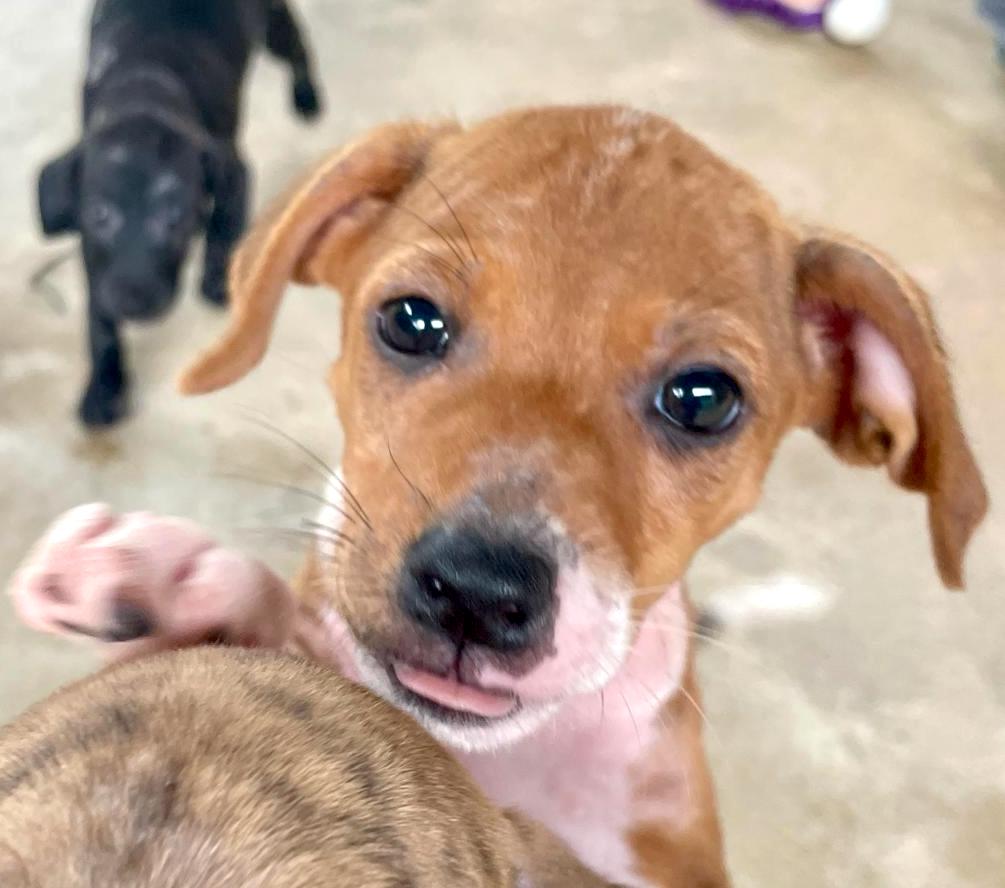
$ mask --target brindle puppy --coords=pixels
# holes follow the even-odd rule
[[[0,732],[0,884],[7,888],[316,888],[443,888],[448,885],[475,888],[556,888],[602,885],[541,829],[493,808],[459,765],[406,715],[324,667],[282,655],[234,649],[200,648],[141,660],[100,673],[54,695]]]

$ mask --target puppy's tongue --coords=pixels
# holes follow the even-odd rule
[[[450,709],[462,711],[488,718],[500,718],[512,712],[517,707],[517,699],[513,694],[506,692],[495,692],[477,688],[461,683],[456,677],[441,677],[412,667],[402,663],[396,663],[394,669],[398,680],[407,688],[417,694]]]

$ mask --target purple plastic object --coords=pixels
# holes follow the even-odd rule
[[[823,24],[823,11],[809,12],[800,11],[792,8],[779,0],[710,0],[714,5],[734,13],[755,13],[770,17],[787,27],[794,29],[803,30],[821,29]]]

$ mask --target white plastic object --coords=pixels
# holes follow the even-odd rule
[[[824,9],[823,18],[824,33],[836,42],[851,46],[862,46],[875,40],[888,24],[891,12],[891,0],[831,0]]]

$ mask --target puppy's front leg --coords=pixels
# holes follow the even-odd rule
[[[210,303],[224,307],[228,303],[227,274],[231,254],[244,232],[247,222],[248,190],[248,175],[246,167],[238,154],[229,146],[220,146],[208,159],[207,184],[213,207],[206,227],[204,272],[201,292]]]
[[[268,51],[277,57],[289,63],[293,76],[293,104],[298,113],[306,119],[313,119],[321,113],[321,101],[314,77],[310,58],[299,26],[286,0],[270,0],[266,44]]]
[[[109,507],[97,504],[79,507],[61,516],[48,530],[13,579],[11,590],[17,612],[26,623],[41,631],[96,639],[106,644],[106,653],[117,659],[214,640],[245,646],[282,647],[294,641],[299,617],[290,588],[261,563],[221,546],[200,527],[184,520],[143,513],[115,514]]]
[[[662,714],[660,734],[649,761],[638,772],[639,818],[633,827],[630,839],[636,858],[636,869],[651,884],[660,888],[730,888],[731,882],[727,872],[714,788],[703,742],[704,719],[693,659],[687,669],[681,689],[667,705]]]
[[[90,287],[88,327],[91,375],[78,409],[79,416],[84,424],[91,427],[102,427],[111,425],[122,419],[128,413],[128,380],[123,360],[120,336],[116,322],[108,318],[95,303],[94,286]]]

